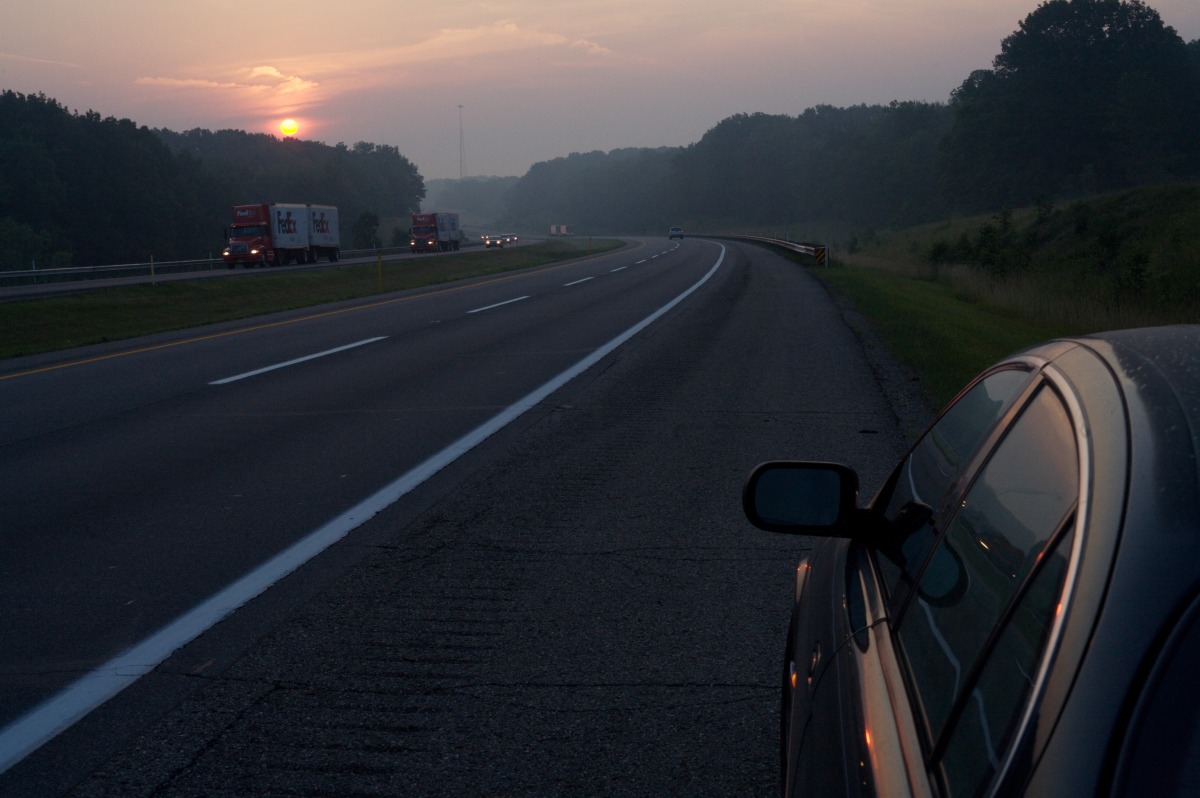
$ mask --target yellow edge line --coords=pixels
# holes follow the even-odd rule
[[[568,266],[612,255],[616,252],[606,252],[579,258],[569,261],[465,285],[429,291],[414,295],[396,298],[275,322],[236,329],[157,345],[138,348],[29,370],[0,376],[0,382],[134,355],[191,344],[323,318],[390,305],[463,290],[483,285],[501,282]],[[630,251],[646,246],[644,241],[640,241]]]

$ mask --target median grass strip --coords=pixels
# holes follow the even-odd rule
[[[269,313],[366,297],[488,275],[533,268],[619,248],[624,243],[613,239],[580,239],[554,241],[477,253],[459,253],[417,258],[296,271],[264,271],[233,277],[164,282],[98,290],[71,295],[0,303],[0,358],[8,358],[253,317]]]

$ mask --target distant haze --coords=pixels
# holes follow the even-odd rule
[[[1037,0],[703,0],[552,2],[488,0],[449,3],[327,2],[296,0],[268,6],[213,0],[193,5],[132,0],[110,4],[79,0],[43,0],[8,7],[0,34],[0,89],[48,95],[72,110],[131,119],[138,124],[175,130],[232,128],[276,134],[285,117],[297,120],[299,137],[328,143],[365,141],[397,147],[428,178],[523,174],[533,162],[591,150],[688,145],[731,114],[756,112],[796,114],[813,105],[877,104],[898,100],[944,101],[972,70],[989,67],[1002,42],[1037,5]],[[1148,4],[1187,41],[1200,38],[1200,1],[1161,0]],[[466,157],[460,160],[460,128]]]

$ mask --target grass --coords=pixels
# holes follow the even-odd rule
[[[994,361],[1039,341],[1081,331],[1055,321],[1024,317],[1008,309],[988,305],[961,296],[954,287],[840,259],[834,268],[813,270],[833,291],[849,298],[868,320],[891,352],[920,376],[923,390],[933,407],[942,407],[978,372]]]
[[[996,216],[953,220],[872,236],[861,251],[839,256],[832,268],[813,270],[832,290],[851,299],[892,351],[918,374],[931,404],[942,406],[977,372],[1008,354],[1048,338],[1131,327],[1200,322],[1200,202],[1200,186],[1180,185],[1130,191],[1054,207],[1019,209]],[[947,253],[963,255],[957,263]]]
[[[618,248],[623,242],[607,239],[567,239],[473,254],[464,253],[299,271],[254,273],[246,276],[174,281],[97,290],[77,294],[0,303],[0,359],[51,351],[262,315],[269,313],[366,297],[486,275],[532,268]]]

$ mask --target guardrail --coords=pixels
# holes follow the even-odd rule
[[[110,279],[204,271],[228,268],[221,259],[212,257],[203,259],[137,263],[40,269],[0,271],[0,285],[7,286],[43,284],[98,279]],[[341,258],[373,256],[377,254],[391,255],[409,251],[408,246],[373,249],[341,250]]]
[[[828,265],[830,249],[827,244],[822,244],[799,242],[795,242],[785,239],[781,239],[759,236],[731,235],[721,237],[769,244],[781,247],[800,254],[814,257],[819,265]]]

